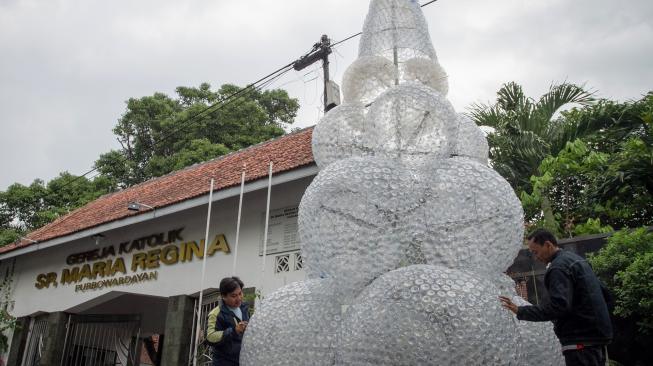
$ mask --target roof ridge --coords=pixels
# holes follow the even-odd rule
[[[151,178],[147,181],[141,182],[121,190],[105,194],[110,195],[128,191],[155,181],[181,173],[213,162],[226,159],[232,156],[247,152],[248,150],[252,150],[288,137],[305,131],[313,128],[316,126],[309,126],[274,138],[251,145],[239,150],[233,151],[223,155],[221,155],[206,161],[193,164],[170,172],[160,176]],[[97,198],[97,200],[105,196],[104,195]]]

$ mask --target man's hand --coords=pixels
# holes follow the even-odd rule
[[[517,314],[518,308],[518,306],[512,302],[513,301],[509,298],[504,296],[499,296],[499,298],[501,302],[502,307],[509,310],[515,314]]]
[[[246,329],[248,322],[246,321],[242,321],[238,323],[235,328],[236,332],[240,335],[242,335]]]

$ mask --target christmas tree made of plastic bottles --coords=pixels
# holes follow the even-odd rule
[[[245,333],[240,361],[244,366],[309,365],[563,365],[562,357],[550,324],[520,322],[499,304],[498,295],[512,296],[515,302],[525,304],[514,291],[514,282],[503,274],[521,248],[523,237],[523,215],[521,204],[508,183],[488,165],[488,145],[484,134],[469,118],[457,113],[447,99],[448,83],[446,74],[438,62],[419,3],[408,0],[372,0],[364,26],[357,59],[345,72],[343,83],[344,103],[327,113],[313,131],[313,153],[320,172],[304,194],[299,209],[299,230],[304,265],[309,279],[280,288],[261,302]]]

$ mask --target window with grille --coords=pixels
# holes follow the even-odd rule
[[[294,253],[295,258],[294,265],[294,269],[295,271],[304,269],[303,268],[303,260],[302,256],[300,252],[295,252],[297,253]]]
[[[290,256],[291,255],[287,254],[286,255],[282,255],[278,256],[275,257],[275,273],[289,272],[290,270]]]

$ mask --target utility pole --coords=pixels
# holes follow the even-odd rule
[[[328,56],[332,53],[331,42],[327,35],[322,35],[320,42],[316,43],[308,54],[299,58],[293,65],[293,67],[297,72],[309,66],[318,61],[322,61],[324,80],[324,109],[325,113],[338,104],[339,104],[339,95],[338,96],[338,101],[330,101],[329,98],[331,84],[329,77],[329,61]]]

